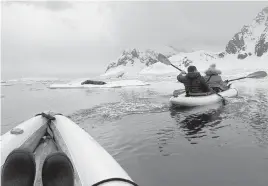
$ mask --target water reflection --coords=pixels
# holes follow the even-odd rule
[[[207,110],[204,112],[198,112],[194,114],[187,115],[185,116],[186,113],[182,110],[181,109],[171,108],[170,113],[171,117],[174,118],[177,124],[183,133],[190,138],[199,138],[203,137],[207,135],[205,129],[210,128],[208,129],[213,130],[217,127],[216,126],[220,124],[223,118],[221,115],[223,108],[223,106],[218,107],[220,108]]]
[[[209,136],[212,138],[216,138],[220,137],[216,133],[216,131],[225,126],[220,124],[225,118],[225,116],[222,116],[223,111],[225,108],[221,105],[215,105],[205,108],[190,108],[186,109],[170,108],[170,115],[175,121],[176,125],[168,126],[159,130],[157,133],[158,137],[158,146],[160,153],[164,156],[168,156],[172,154],[171,150],[167,147],[172,143],[171,141],[176,138],[176,135],[184,136],[191,144],[197,144],[200,139]],[[173,143],[177,145],[177,142]]]

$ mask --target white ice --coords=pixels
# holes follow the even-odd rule
[[[81,85],[81,82],[72,83],[66,84],[53,84],[49,86],[49,88],[54,89],[66,88],[64,89],[73,88],[114,88],[119,87],[136,86],[145,86],[150,84],[139,80],[121,80],[119,81],[115,81],[107,82],[107,84],[103,85],[97,85],[87,84]]]

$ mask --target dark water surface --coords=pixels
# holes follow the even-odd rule
[[[46,89],[47,84],[38,83],[30,85],[22,84],[17,84],[13,86],[2,87],[2,97],[1,124],[2,134],[24,120],[28,119],[37,113],[46,110],[52,110],[60,112],[68,116],[83,128],[99,142],[120,164],[139,185],[154,186],[252,186],[267,186],[268,181],[268,80],[254,80],[254,86],[242,81],[236,84],[239,91],[239,97],[228,99],[228,104],[224,106],[219,104],[191,109],[175,109],[169,106],[168,100],[176,84],[164,90],[160,83],[147,87],[115,89],[67,90],[56,90]]]

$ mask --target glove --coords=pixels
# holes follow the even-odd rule
[[[178,97],[179,93],[179,90],[175,90],[173,93],[174,98],[175,97]]]
[[[183,70],[182,69],[181,74],[188,74]]]

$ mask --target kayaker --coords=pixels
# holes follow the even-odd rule
[[[1,186],[30,186],[34,185],[36,174],[36,165],[34,155],[31,151],[27,149],[23,149],[19,148],[12,151],[8,156],[2,168],[1,181]],[[72,165],[71,161],[65,153],[61,152],[56,152],[47,156],[43,164],[42,171],[42,180],[43,186],[74,186],[74,169]]]
[[[206,76],[204,76],[205,81],[206,81],[210,88],[212,88],[214,91],[219,92],[226,90],[229,88],[227,85],[228,82],[226,81],[224,82],[220,76],[221,72],[220,70],[216,69],[216,64],[212,64],[205,72]]]
[[[187,74],[185,71],[181,71],[181,73],[177,76],[177,80],[182,83],[184,84],[187,97],[188,96],[203,96],[212,94],[212,90],[209,87],[205,80],[200,74],[195,66],[189,66],[187,70],[188,72]]]

